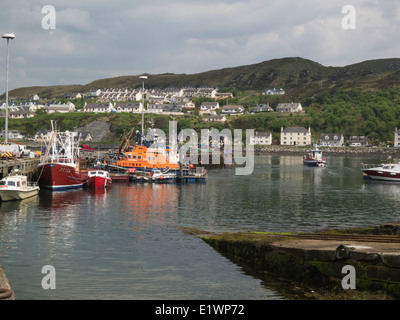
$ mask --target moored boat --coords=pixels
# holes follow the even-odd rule
[[[326,165],[326,161],[323,157],[322,155],[322,151],[318,149],[318,147],[316,147],[316,148],[311,150],[307,155],[304,155],[303,159],[303,163],[305,166],[314,167],[321,167]]]
[[[374,165],[362,164],[362,170],[364,179],[368,179],[385,181],[400,182],[400,163],[390,163],[386,164],[380,164]]]
[[[162,171],[158,169],[154,169],[150,172],[146,172],[142,171],[137,172],[134,179],[137,181],[150,182],[156,182],[160,183],[175,182],[176,180],[177,175],[176,173],[172,173],[167,169]]]
[[[89,171],[88,170],[88,174],[87,183],[90,188],[109,188],[111,184],[112,180],[108,171],[104,170],[100,170],[94,169]]]
[[[143,145],[134,145],[132,150],[125,151],[120,159],[113,164],[119,167],[123,167],[129,169],[134,169],[137,171],[146,171],[150,172],[154,169],[164,170],[168,169],[172,172],[178,172],[179,168],[179,157],[175,151],[165,146],[160,146],[159,148],[151,147],[147,147]]]
[[[81,188],[85,182],[87,177],[87,173],[80,170],[79,145],[79,138],[77,132],[68,132],[70,131],[61,132],[57,131],[52,121],[52,131],[51,138],[47,141],[45,141],[45,153],[41,158],[38,167],[38,182],[40,187],[53,190],[63,190],[68,189]]]
[[[19,174],[20,173],[16,172],[0,180],[0,195],[1,201],[21,200],[32,197],[38,195],[40,187],[27,181],[27,176]]]

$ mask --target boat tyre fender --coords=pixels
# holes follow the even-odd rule
[[[340,245],[336,248],[335,255],[336,259],[339,260],[347,259],[350,255],[350,253],[349,249],[345,246],[344,245]]]
[[[12,296],[13,292],[11,289],[4,288],[0,288],[0,299],[6,299]]]

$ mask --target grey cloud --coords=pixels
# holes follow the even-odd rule
[[[298,56],[314,60],[325,65],[344,65],[368,59],[396,56],[400,52],[397,27],[400,14],[395,1],[359,0],[352,1],[357,10],[357,30],[346,31],[341,28],[341,8],[347,1],[283,0],[278,1],[252,0],[233,1],[225,0],[216,1],[170,0],[130,1],[126,0],[112,1],[101,0],[97,1],[60,0],[52,4],[56,10],[56,30],[45,30],[41,28],[43,2],[38,0],[15,0],[0,12],[0,32],[14,31],[17,37],[11,42],[10,88],[31,85],[53,85],[63,83],[84,84],[99,78],[130,74],[174,72],[179,73],[193,73],[254,63],[275,58]],[[5,41],[0,43],[0,82],[4,76]]]

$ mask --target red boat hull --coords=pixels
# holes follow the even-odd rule
[[[365,177],[373,180],[392,181],[396,182],[400,182],[400,173],[398,172],[390,172],[377,169],[366,169],[364,170],[363,170]]]
[[[92,176],[94,177],[90,177],[87,181],[89,187],[92,188],[106,188],[110,187],[111,181],[111,179],[97,176]]]
[[[57,163],[46,163],[38,166],[38,172],[39,178],[38,182],[40,187],[48,189],[57,190],[64,190],[68,189],[81,188],[85,182],[87,178],[87,174],[83,172],[78,171],[75,167]]]

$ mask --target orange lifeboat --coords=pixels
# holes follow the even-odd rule
[[[124,157],[116,162],[115,165],[122,167],[129,168],[127,169],[133,168],[138,171],[150,170],[154,168],[163,169],[169,168],[171,170],[179,170],[179,158],[177,154],[174,150],[166,148],[149,148],[145,146],[141,145],[135,145],[131,151],[124,151]]]

